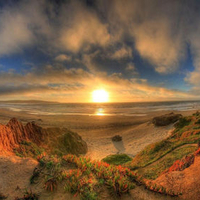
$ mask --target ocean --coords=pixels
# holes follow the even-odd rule
[[[26,103],[16,102],[18,103],[8,102],[0,102],[0,108],[2,108],[18,112],[22,111],[30,114],[43,115],[100,115],[98,116],[105,115],[113,115],[136,116],[144,116],[151,112],[162,111],[181,111],[196,110],[200,109],[200,101],[178,101],[174,102],[144,102],[140,103],[136,102],[132,103],[47,103],[39,102],[29,103],[31,102]]]

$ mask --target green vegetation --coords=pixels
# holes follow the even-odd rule
[[[199,119],[194,123],[196,124],[200,124],[200,119]]]
[[[19,146],[18,148],[14,149],[15,154],[20,157],[31,157],[36,158],[36,157],[44,152],[44,149],[40,147],[38,147],[35,143],[26,141],[22,141]]]
[[[143,175],[144,178],[151,179],[155,179],[163,172],[171,166],[172,166],[175,161],[180,159],[184,157],[186,155],[188,155],[194,152],[197,148],[196,146],[185,145],[180,148],[178,148],[173,151],[165,156],[159,160],[144,168],[141,168],[137,170],[138,173]]]
[[[76,133],[69,130],[65,128],[61,129],[55,128],[49,128],[51,129],[47,129],[47,130],[49,134],[48,138],[47,145],[50,150],[52,154],[56,154],[60,156],[67,154],[73,154],[78,155],[87,153],[87,145],[85,141],[83,141],[81,137]]]
[[[176,160],[180,159],[189,154],[194,152],[197,149],[198,145],[197,145],[200,140],[200,127],[195,125],[198,120],[199,114],[197,115],[195,114],[194,116],[181,118],[176,125],[174,130],[171,136],[166,139],[156,143],[148,146],[143,150],[129,163],[124,165],[128,167],[142,175],[146,178],[153,179],[157,178],[160,174],[172,165]]]
[[[37,183],[37,181],[44,184],[44,187],[47,191],[52,192],[56,190],[58,186],[63,186],[65,191],[69,192],[75,196],[79,195],[82,200],[96,200],[101,194],[102,188],[106,189],[107,188],[111,195],[118,197],[122,196],[124,193],[128,193],[130,190],[135,188],[136,183],[142,184],[150,190],[168,195],[175,196],[179,195],[171,191],[167,191],[165,188],[156,185],[152,186],[149,182],[146,183],[143,178],[138,175],[127,168],[120,166],[111,165],[107,163],[98,161],[93,161],[88,158],[84,157],[78,157],[74,155],[66,155],[62,157],[54,156],[49,157],[44,155],[38,156],[38,160],[40,164],[39,168],[35,169],[31,178],[30,181],[31,184]]]
[[[189,125],[191,121],[191,117],[183,117],[182,119],[181,117],[179,121],[176,125],[176,130],[179,130],[183,128],[184,127]]]
[[[197,112],[192,115],[198,117],[200,116],[200,112],[198,110]]]
[[[113,155],[110,155],[106,157],[103,159],[101,160],[104,162],[115,165],[121,165],[128,162],[132,160],[132,158],[125,154],[117,154]]]

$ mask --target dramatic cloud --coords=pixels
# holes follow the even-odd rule
[[[63,23],[64,25],[61,30],[60,40],[61,44],[64,48],[73,52],[77,52],[78,51],[83,47],[85,46],[86,48],[91,44],[97,44],[101,46],[104,46],[108,44],[110,37],[109,33],[107,28],[108,28],[107,24],[102,23],[101,21],[96,14],[96,13],[90,10],[90,11],[80,3],[73,3],[65,7],[67,8],[62,12],[64,12],[63,16],[62,16],[64,20]],[[70,18],[68,15],[70,12]],[[67,20],[70,19],[70,21]]]
[[[0,65],[4,66],[0,74],[0,95],[17,95],[24,94],[39,95],[44,92],[48,95],[53,94],[62,96],[70,94],[70,97],[75,96],[74,90],[82,98],[86,92],[87,96],[96,87],[104,87],[111,91],[114,96],[126,95],[123,100],[127,101],[149,99],[172,99],[197,98],[196,92],[200,86],[200,7],[197,0],[150,0],[115,0],[87,1],[75,0],[71,1],[25,0],[15,1],[11,0],[0,8]],[[155,86],[155,80],[165,80],[170,81],[169,74],[181,82],[177,85],[173,79],[174,85],[167,88]],[[184,65],[187,59],[191,61],[188,67]],[[180,76],[179,69],[182,73],[184,67],[184,75]],[[23,63],[32,63],[28,67]],[[17,54],[18,59],[14,58]],[[16,70],[11,71],[12,67]],[[182,88],[187,85],[186,89]]]
[[[135,42],[135,47],[142,57],[149,61],[155,68],[156,71],[160,73],[170,73],[175,71],[179,66],[180,61],[185,58],[185,41],[183,36],[185,27],[185,23],[182,11],[186,5],[180,1],[157,1],[159,0],[148,1],[144,0],[138,1],[127,0],[125,4],[121,1],[114,1],[114,6],[111,6],[112,13],[110,17],[111,23],[118,27],[120,33],[123,26],[124,34],[128,34],[133,37],[133,39]],[[113,15],[117,15],[114,18]]]

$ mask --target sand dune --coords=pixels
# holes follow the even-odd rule
[[[101,159],[108,155],[113,154],[121,153],[125,153],[132,157],[133,157],[139,152],[146,146],[150,144],[161,140],[167,137],[170,133],[173,128],[173,125],[171,125],[163,127],[156,127],[152,124],[148,122],[136,126],[134,127],[129,130],[118,132],[116,133],[122,135],[122,141],[118,142],[113,142],[110,138],[116,134],[114,133],[111,135],[107,136],[106,133],[102,135],[102,134],[98,136],[96,135],[92,137],[84,137],[85,141],[87,142],[89,151],[88,150],[87,156],[88,156],[94,159]]]

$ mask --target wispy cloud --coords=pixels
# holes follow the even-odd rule
[[[61,54],[57,56],[56,55],[55,60],[59,62],[70,61],[72,60],[72,57],[68,55],[62,54]]]

